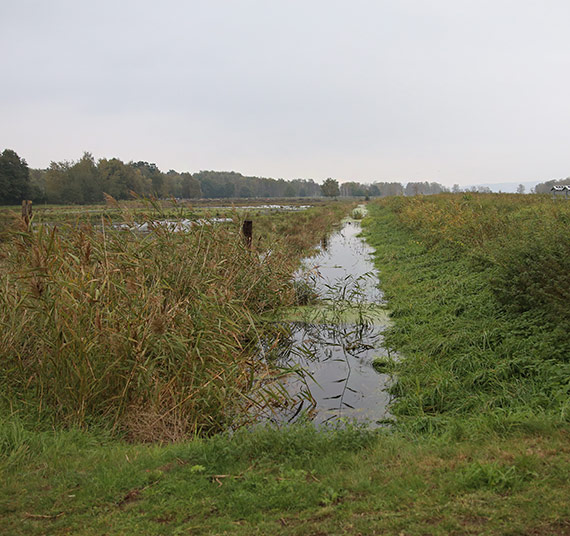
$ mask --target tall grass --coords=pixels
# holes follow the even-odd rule
[[[483,268],[493,268],[492,287],[503,304],[516,307],[519,312],[533,310],[557,319],[561,316],[570,321],[570,236],[570,204],[554,200],[547,196],[493,195],[446,195],[401,199],[393,205],[402,224],[418,233],[427,245],[444,245],[452,248],[458,253],[481,261]]]
[[[303,249],[326,232],[340,211],[348,211],[348,207],[332,210],[322,207],[303,214],[289,214],[281,226],[281,236],[269,235],[266,224],[262,241],[272,241],[271,255],[259,250],[261,243],[258,239],[254,250],[247,250],[240,235],[238,220],[234,225],[196,227],[186,233],[174,233],[159,227],[147,236],[113,229],[104,222],[102,226],[54,227],[43,226],[12,232],[0,250],[0,380],[4,405],[49,422],[83,426],[94,423],[110,425],[137,440],[174,439],[191,434],[209,434],[225,428],[239,417],[239,402],[265,367],[257,358],[260,325],[256,315],[292,302],[294,293],[289,280]]]
[[[393,410],[400,420],[420,430],[435,430],[448,427],[455,417],[481,422],[496,429],[505,430],[541,419],[566,422],[570,415],[568,397],[570,381],[570,342],[568,338],[570,291],[570,205],[539,196],[475,195],[469,194],[390,199],[371,207],[372,218],[367,222],[367,233],[377,252],[381,283],[395,322],[385,339],[404,356],[396,366],[396,381],[393,388],[397,400]],[[469,430],[463,424],[456,429],[460,435]]]

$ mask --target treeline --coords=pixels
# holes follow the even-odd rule
[[[550,193],[553,186],[570,185],[570,177],[562,179],[553,179],[536,185],[535,190],[534,188],[535,193]]]
[[[29,169],[25,161],[12,150],[6,149],[0,156],[0,204],[20,203],[22,199],[30,199],[37,203],[72,204],[86,204],[102,202],[106,193],[116,199],[128,199],[134,195],[188,199],[211,198],[296,198],[325,196],[336,197],[372,197],[428,195],[449,192],[448,188],[436,182],[409,182],[405,185],[400,182],[374,182],[367,184],[351,181],[339,184],[338,180],[328,179],[322,186],[311,179],[288,180],[248,176],[235,172],[202,171],[193,173],[170,170],[164,173],[155,164],[142,161],[125,163],[117,158],[95,160],[92,154],[87,152],[77,161],[52,162],[47,169]],[[557,181],[548,181],[540,191],[537,186],[537,193],[550,190],[550,185]],[[489,188],[473,188],[469,191],[490,192]],[[457,192],[465,191],[455,184],[450,191]]]
[[[18,190],[18,195],[1,200],[5,203],[18,202],[26,195],[35,202],[78,204],[96,203],[104,200],[104,193],[116,199],[130,199],[132,195],[190,199],[205,198],[293,197],[316,197],[322,195],[320,186],[311,179],[300,179],[290,180],[245,176],[236,172],[201,171],[194,174],[172,170],[163,173],[155,164],[142,161],[125,163],[116,158],[95,160],[92,154],[87,152],[77,161],[52,162],[48,169],[30,169],[26,186]]]

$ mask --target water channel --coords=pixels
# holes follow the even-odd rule
[[[296,277],[297,283],[309,293],[317,296],[317,303],[285,311],[283,326],[286,335],[273,353],[276,365],[285,369],[298,371],[286,376],[281,385],[289,397],[289,404],[272,408],[263,419],[278,424],[309,420],[318,425],[346,420],[377,426],[389,418],[388,407],[390,396],[387,391],[391,379],[388,375],[377,372],[373,365],[375,358],[390,358],[389,353],[383,346],[382,332],[389,323],[388,314],[384,307],[377,274],[371,259],[372,250],[359,235],[361,230],[359,221],[349,219],[344,221],[340,229],[325,240],[316,255],[305,260]]]

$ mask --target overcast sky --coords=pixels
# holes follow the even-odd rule
[[[163,171],[233,170],[260,176],[349,180],[430,180],[449,185],[513,181],[546,180],[570,175],[570,0],[141,0],[0,0],[0,150],[11,147],[33,167],[47,167],[51,161],[76,160],[87,150],[96,157],[155,162]]]

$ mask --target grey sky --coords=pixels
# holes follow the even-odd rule
[[[323,179],[330,176],[343,180],[433,180],[446,184],[541,180],[570,175],[570,48],[569,44],[570,4],[569,0],[212,0],[164,1],[0,0],[0,48],[2,55],[0,90],[0,148],[13,148],[33,167],[46,167],[50,161],[78,159],[86,149],[96,156],[155,162],[163,171],[233,170],[262,176]]]

